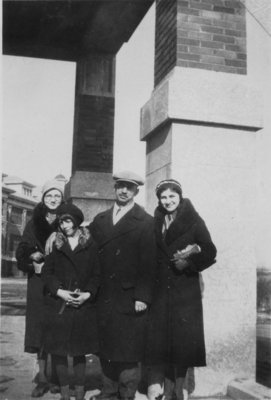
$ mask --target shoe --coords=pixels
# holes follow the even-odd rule
[[[110,395],[108,394],[100,393],[100,394],[92,396],[90,399],[91,400],[119,400],[118,396],[116,395],[118,394],[114,394]]]
[[[35,388],[33,390],[31,394],[31,397],[35,398],[42,397],[43,395],[49,391],[49,384],[46,382],[39,382]]]
[[[60,386],[59,386],[55,384],[50,384],[50,393],[55,394],[60,393]]]

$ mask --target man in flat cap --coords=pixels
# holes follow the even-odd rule
[[[133,201],[139,190],[139,186],[144,184],[143,179],[131,172],[125,171],[114,175],[116,200],[112,208],[97,215],[90,225],[90,230],[99,247],[101,267],[101,286],[98,298],[98,315],[100,350],[100,357],[103,373],[103,390],[97,398],[106,400],[120,398],[124,400],[134,399],[140,377],[138,364],[143,358],[145,327],[148,307],[151,302],[155,265],[155,248],[153,218]]]

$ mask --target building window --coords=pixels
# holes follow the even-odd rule
[[[11,257],[15,257],[15,255],[16,251],[21,239],[21,236],[12,234],[10,237],[9,248],[9,256]]]
[[[23,190],[23,194],[27,196],[31,196],[32,194],[32,190],[24,187]]]
[[[16,207],[12,207],[12,209],[10,217],[10,222],[16,225],[21,225],[22,223],[22,209]]]

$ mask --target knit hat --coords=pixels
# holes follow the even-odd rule
[[[62,199],[64,196],[64,186],[63,182],[56,180],[49,180],[43,185],[42,190],[42,199],[43,199],[45,194],[49,191],[55,189],[60,191],[62,195]]]
[[[179,194],[182,199],[182,191],[181,184],[177,181],[173,179],[165,179],[167,180],[162,180],[156,187],[155,191],[158,198],[159,199],[162,192],[168,189],[172,190]]]
[[[81,225],[81,224],[84,220],[84,216],[82,212],[78,207],[73,204],[64,204],[64,203],[58,207],[57,212],[58,219],[61,221],[62,220],[68,218],[72,219],[74,223],[77,227]]]

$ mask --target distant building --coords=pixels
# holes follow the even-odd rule
[[[1,261],[1,277],[23,276],[22,272],[18,271],[16,264],[15,253],[17,247],[24,229],[27,223],[32,217],[34,207],[35,207],[38,201],[34,196],[35,185],[32,184],[18,177],[2,174],[2,238]]]

